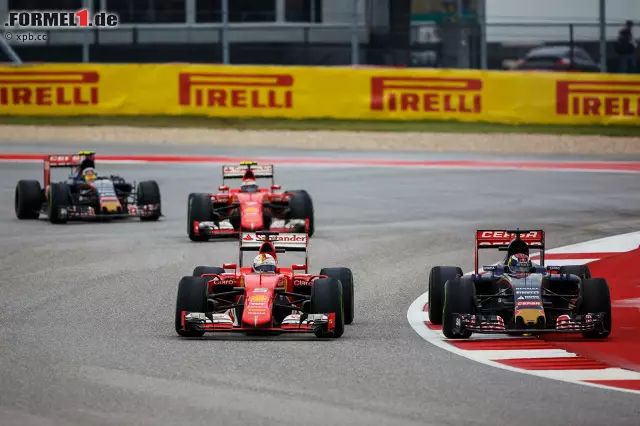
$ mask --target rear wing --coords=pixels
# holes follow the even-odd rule
[[[271,164],[260,165],[255,162],[242,162],[236,165],[222,165],[222,172],[223,184],[225,179],[243,179],[247,171],[251,170],[255,179],[265,178],[272,179],[272,185],[274,181],[274,166]]]
[[[478,274],[478,255],[480,249],[496,249],[502,251],[506,251],[513,240],[520,240],[525,243],[530,248],[540,248],[540,264],[544,267],[545,230],[517,230],[477,230],[475,241],[476,246],[475,253],[475,273]]]
[[[84,160],[90,160],[95,161],[95,152],[89,151],[82,151],[77,154],[65,155],[47,155],[44,159],[44,185],[45,187],[50,184],[50,172],[51,168],[62,168],[64,167],[71,168],[80,166]]]
[[[243,252],[255,252],[272,254],[283,253],[288,251],[293,252],[305,252],[305,265],[308,265],[308,253],[309,236],[305,233],[281,233],[269,231],[258,231],[256,232],[241,232],[239,236],[239,265],[242,266]]]

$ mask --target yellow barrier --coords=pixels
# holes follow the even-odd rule
[[[262,67],[176,64],[102,65],[80,64],[55,64],[0,67],[0,115],[205,115],[223,117],[260,117],[368,119],[439,120],[447,119],[509,123],[595,124],[599,123],[640,124],[640,76],[579,74],[575,73],[487,72],[470,70],[368,69],[294,67]]]

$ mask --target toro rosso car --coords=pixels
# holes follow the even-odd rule
[[[465,276],[459,267],[439,266],[432,268],[429,277],[428,311],[430,320],[433,324],[441,324],[443,333],[447,338],[468,338],[473,333],[505,333],[510,335],[552,333],[581,333],[586,338],[607,338],[611,329],[611,304],[609,288],[605,279],[592,277],[588,265],[544,266],[545,234],[543,230],[477,230],[474,273]],[[478,253],[480,249],[496,249],[507,252],[504,261],[478,270]],[[540,248],[540,264],[533,264],[529,259],[529,248]]]
[[[313,333],[318,337],[338,338],[343,334],[345,324],[351,324],[354,316],[354,286],[352,272],[347,268],[324,268],[317,274],[309,274],[308,269],[308,235],[303,233],[280,234],[269,230],[252,233],[241,233],[239,240],[239,263],[230,263],[219,266],[199,266],[194,269],[192,276],[184,276],[179,283],[175,316],[175,328],[178,335],[185,337],[199,337],[208,332],[238,332],[264,334],[297,333]],[[246,252],[273,256],[277,260],[272,271],[255,270],[252,266],[243,266],[243,256]],[[305,263],[283,267],[277,266],[278,255],[287,252],[305,252]]]
[[[193,241],[206,241],[215,236],[237,236],[240,231],[251,231],[270,230],[276,232],[303,232],[312,237],[314,230],[314,211],[311,198],[306,190],[292,190],[281,192],[281,186],[274,183],[274,165],[259,165],[254,162],[243,162],[238,165],[222,165],[223,185],[218,187],[219,194],[191,193],[188,198],[188,210],[187,229],[189,238]],[[228,189],[225,180],[242,179],[242,184],[240,188]],[[271,179],[270,189],[257,186],[257,179]]]
[[[119,176],[99,176],[95,169],[95,152],[84,151],[74,155],[49,155],[44,158],[44,181],[42,186],[38,180],[20,180],[16,186],[14,204],[16,216],[20,219],[38,219],[41,214],[47,216],[50,222],[56,224],[65,223],[69,220],[81,220],[138,217],[143,221],[156,221],[161,215],[161,200],[158,184],[154,181],[144,181],[137,184],[127,182]],[[68,181],[51,182],[51,168],[70,168]]]

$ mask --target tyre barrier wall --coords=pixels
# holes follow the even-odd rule
[[[268,67],[179,64],[137,64],[115,65],[81,64],[34,64],[12,67],[0,66],[0,115],[68,116],[73,115],[200,115],[220,117],[262,117],[304,119],[322,118],[341,119],[430,120],[451,120],[522,124],[617,124],[640,125],[640,76],[628,75],[460,70],[296,67]]]

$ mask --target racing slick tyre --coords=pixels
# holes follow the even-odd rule
[[[291,210],[290,215],[291,219],[308,219],[309,225],[308,236],[312,237],[315,231],[314,212],[312,199],[306,190],[295,190],[291,191],[287,191],[291,194],[290,203],[290,208]]]
[[[197,266],[193,271],[192,276],[196,277],[200,277],[204,274],[221,274],[225,273],[225,272],[224,268],[220,267],[219,267]]]
[[[321,278],[316,280],[311,288],[310,307],[310,313],[315,314],[322,314],[335,313],[335,322],[333,331],[326,332],[319,330],[315,332],[316,336],[322,338],[338,338],[343,335],[345,326],[344,319],[343,304],[342,285],[336,280],[332,278]]]
[[[354,287],[352,271],[348,268],[324,268],[320,270],[320,275],[325,275],[341,282],[342,288],[344,311],[344,324],[352,324],[354,317]]]
[[[194,227],[194,222],[208,222],[213,221],[213,211],[210,197],[199,193],[190,193],[188,200],[188,235],[191,241],[200,242],[208,241],[210,239],[210,235],[206,235],[196,234]]]
[[[140,221],[157,221],[161,215],[161,197],[159,187],[156,181],[143,181],[138,184],[136,193],[137,195],[137,204],[139,209],[145,205],[154,204],[160,206],[157,212],[151,216],[140,217]]]
[[[601,278],[593,278],[591,279],[586,279],[582,281],[582,289],[583,299],[581,304],[578,309],[578,313],[583,315],[590,313],[605,313],[604,320],[604,333],[598,330],[584,331],[582,334],[584,338],[594,339],[601,338],[607,338],[610,334],[612,325],[611,304],[610,292],[608,284],[606,280]]]
[[[445,336],[452,339],[459,338],[469,338],[473,332],[465,330],[461,333],[453,332],[454,324],[454,314],[475,314],[475,288],[472,280],[464,278],[457,278],[447,282],[445,286],[444,295],[444,303],[442,323],[442,331]]]
[[[180,280],[177,295],[175,318],[175,327],[177,334],[183,337],[200,337],[204,335],[204,331],[188,330],[182,330],[182,312],[185,311],[204,313],[207,311],[207,281],[199,277],[185,276]]]
[[[559,273],[562,274],[570,274],[579,276],[583,280],[587,279],[591,279],[591,273],[589,267],[586,265],[567,265],[562,267],[561,265]]]
[[[68,220],[68,213],[67,209],[70,205],[69,186],[65,183],[51,183],[49,192],[48,215],[50,222],[54,224],[65,224]]]
[[[16,186],[15,190],[14,207],[17,218],[22,220],[27,219],[38,219],[39,217],[43,202],[43,193],[39,181],[35,180],[20,180]]]
[[[432,268],[429,275],[428,294],[428,311],[429,319],[432,324],[438,325],[442,324],[442,317],[445,285],[447,281],[452,280],[463,275],[462,269],[458,267],[444,266],[437,266]]]

